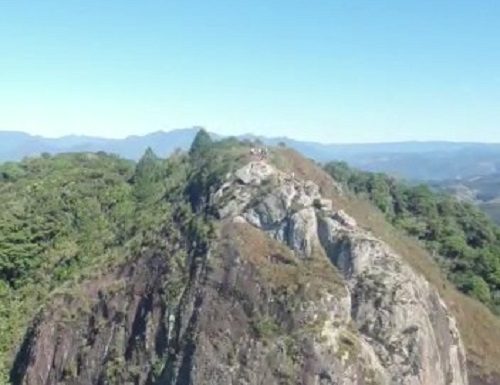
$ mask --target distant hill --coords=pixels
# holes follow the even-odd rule
[[[479,176],[461,180],[444,181],[434,184],[438,188],[450,193],[460,200],[472,202],[477,204],[481,208],[496,222],[500,225],[500,173],[495,173],[495,174]]]
[[[116,154],[129,159],[138,160],[147,147],[151,147],[156,153],[166,156],[172,153],[177,148],[185,149],[189,147],[198,129],[196,128],[175,130],[167,132],[160,131],[141,136],[130,136],[123,139],[113,139],[85,136],[66,136],[58,138],[47,138],[39,136],[33,136],[20,132],[0,131],[0,161],[7,161],[20,160],[25,157],[36,155],[46,152],[53,154],[68,152],[95,152],[102,151]]]
[[[334,160],[346,161],[353,166],[368,171],[378,171],[409,180],[433,181],[461,179],[500,173],[500,144],[495,144],[444,142],[405,142],[362,144],[327,144],[295,140],[285,137],[269,138],[247,134],[239,137],[243,139],[258,140],[269,145],[275,145],[282,143],[316,161],[323,162]],[[188,149],[198,129],[194,127],[166,132],[160,131],[141,136],[130,136],[123,139],[111,139],[83,136],[67,136],[59,138],[46,138],[19,132],[0,131],[0,161],[15,160],[45,152],[51,153],[74,152],[95,152],[102,151],[116,154],[129,159],[137,160],[147,147],[151,147],[158,155],[167,156],[177,149]]]

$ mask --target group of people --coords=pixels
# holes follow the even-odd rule
[[[260,160],[266,159],[268,155],[268,149],[266,148],[258,148],[252,147],[250,151],[250,154]]]

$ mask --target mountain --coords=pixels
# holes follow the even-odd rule
[[[310,158],[322,162],[337,160],[346,161],[355,167],[368,171],[383,172],[409,180],[435,181],[448,179],[467,178],[500,172],[500,144],[463,143],[447,142],[414,142],[359,144],[324,144],[295,140],[287,138],[266,138],[248,134],[240,136],[240,139],[259,140],[268,145],[273,146],[283,143]],[[168,156],[177,149],[187,150],[199,128],[195,128],[182,129],[166,132],[160,131],[142,136],[132,136],[122,139],[109,139],[80,136],[70,136],[54,139],[39,137],[16,132],[0,132],[0,161],[19,160],[24,157],[43,153],[80,152],[95,152],[102,151],[117,154],[128,159],[138,160],[148,146],[161,156]],[[220,137],[212,133],[215,138]]]
[[[171,154],[176,148],[188,149],[199,128],[174,130],[169,132],[160,131],[141,136],[130,136],[123,139],[112,139],[72,135],[59,138],[47,138],[16,132],[0,131],[0,161],[6,161],[19,160],[27,156],[35,156],[45,152],[52,154],[70,152],[95,152],[102,151],[117,154],[125,158],[138,160],[148,146],[163,157]]]
[[[80,153],[38,157],[0,166],[0,199],[8,204],[0,213],[0,350],[3,375],[15,385],[51,384],[336,384],[499,385],[500,321],[482,303],[457,291],[421,243],[404,235],[387,222],[379,210],[348,191],[320,167],[288,148],[270,148],[268,154],[252,154],[249,144],[232,139],[212,143],[207,134],[200,134],[188,153],[177,153],[163,160],[150,149],[135,163],[107,154]]]

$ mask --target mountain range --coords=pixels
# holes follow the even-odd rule
[[[248,134],[239,136],[240,139],[259,140],[268,145],[283,144],[300,152],[307,157],[319,162],[335,160],[346,161],[352,166],[368,171],[383,172],[406,179],[424,181],[456,180],[492,174],[500,172],[500,144],[473,143],[467,142],[399,142],[356,144],[330,144],[296,140],[284,137],[264,137]],[[166,131],[159,131],[141,136],[131,136],[121,139],[112,139],[96,137],[71,135],[58,138],[47,138],[14,131],[0,131],[0,161],[12,161],[43,153],[84,152],[95,152],[102,151],[119,155],[124,158],[138,160],[148,146],[161,156],[168,156],[177,149],[188,149],[199,127]],[[221,137],[216,134],[212,134],[213,137]]]

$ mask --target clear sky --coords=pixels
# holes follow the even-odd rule
[[[20,130],[48,136],[58,136],[73,133],[114,137],[199,125],[223,134],[248,132],[328,142],[360,142],[437,139],[500,142],[500,0],[244,0],[240,1],[56,0],[0,0],[0,130]]]

